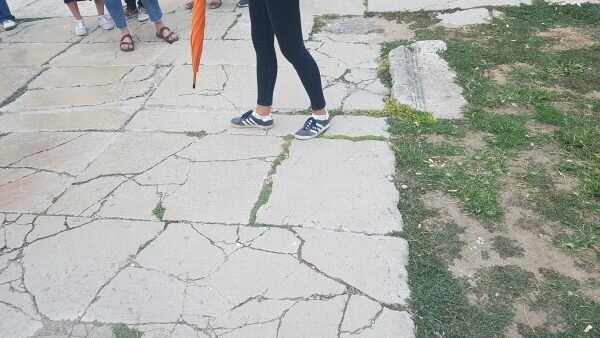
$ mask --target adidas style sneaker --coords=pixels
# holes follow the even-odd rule
[[[257,128],[266,130],[271,129],[274,125],[273,119],[270,117],[264,119],[256,116],[252,110],[251,110],[243,114],[241,117],[232,118],[231,123],[232,126],[238,128]]]

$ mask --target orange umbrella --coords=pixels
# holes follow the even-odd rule
[[[191,34],[190,42],[191,41],[192,60],[193,78],[193,89],[196,85],[196,79],[200,63],[203,47],[205,33],[206,19],[206,0],[194,0]]]

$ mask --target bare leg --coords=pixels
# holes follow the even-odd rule
[[[73,16],[74,16],[75,20],[82,20],[82,19],[78,6],[77,1],[73,1],[67,4],[67,5]]]
[[[97,9],[98,15],[99,16],[101,16],[105,14],[104,8],[105,10],[104,4],[104,0],[95,0],[95,4]]]
[[[313,114],[318,115],[326,115],[326,113],[327,113],[325,108],[322,109],[314,111],[316,110],[313,110]]]
[[[268,116],[271,114],[272,108],[273,107],[269,106],[257,105],[255,110],[256,114],[260,115],[261,116]]]

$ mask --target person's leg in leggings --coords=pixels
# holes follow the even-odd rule
[[[282,52],[286,59],[292,63],[300,78],[304,87],[308,94],[311,101],[311,107],[315,115],[326,115],[325,104],[319,68],[314,59],[307,50],[304,44],[301,25],[300,14],[299,0],[265,0],[270,21]]]
[[[274,46],[274,33],[269,20],[266,4],[266,0],[251,0],[249,4],[249,11],[251,22],[251,34],[257,60],[257,77],[258,95],[256,113],[262,116],[266,116],[270,115],[273,98],[273,94],[277,76],[277,67],[278,67],[276,54]]]
[[[3,21],[8,20],[15,21],[15,18],[11,13],[7,3],[6,0],[0,0],[0,25]]]

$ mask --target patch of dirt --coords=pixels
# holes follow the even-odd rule
[[[587,98],[597,100],[595,99],[600,99],[600,91],[593,91],[583,95]]]
[[[522,218],[542,220],[541,218],[530,211],[517,207],[507,207],[508,213],[504,222],[502,234],[518,242],[525,251],[523,257],[509,257],[504,259],[491,249],[492,238],[498,235],[499,231],[489,231],[490,226],[485,226],[479,221],[463,213],[457,200],[450,196],[437,192],[427,192],[422,199],[427,207],[438,209],[440,214],[436,220],[431,222],[454,222],[465,229],[465,233],[460,235],[460,239],[466,243],[461,250],[460,258],[455,260],[451,263],[450,270],[455,276],[471,278],[479,269],[497,266],[515,265],[533,273],[538,277],[541,276],[538,270],[541,267],[553,269],[562,274],[584,282],[589,279],[600,281],[600,273],[593,271],[587,271],[578,267],[576,259],[566,254],[555,247],[547,236],[534,233],[521,227]],[[481,257],[484,250],[489,254],[488,260]]]
[[[498,107],[493,110],[495,114],[504,115],[528,116],[533,114],[533,113],[530,109],[516,105],[511,105],[509,106],[504,106]]]
[[[448,138],[442,135],[433,134],[425,136],[425,139],[427,142],[436,144],[447,143],[458,146],[462,146],[471,154],[478,150],[485,148],[487,144],[486,143],[485,138],[492,135],[487,133],[481,132],[469,132],[464,138],[457,140]]]
[[[527,304],[521,302],[517,302],[514,304],[515,314],[515,318],[517,322],[522,324],[527,327],[534,327],[545,325],[548,319],[548,314],[542,311],[537,311],[531,310]]]
[[[592,47],[596,44],[593,38],[579,29],[568,27],[564,27],[562,28],[553,28],[537,34],[538,36],[548,38],[552,40],[552,44],[550,44],[542,50],[553,52],[587,48]]]
[[[552,104],[558,109],[564,112],[571,113],[575,113],[579,111],[580,109],[573,102],[565,101],[557,101]]]
[[[560,151],[558,147],[551,145],[543,145],[545,146],[531,148],[520,153],[516,159],[512,160],[507,163],[510,172],[509,176],[523,176],[527,171],[528,165],[534,163],[542,165],[552,180],[555,189],[561,191],[571,191],[579,185],[579,181],[573,177],[565,175],[561,172],[554,168],[568,158],[563,158],[563,152]]]
[[[517,62],[519,63],[507,64],[500,65],[496,68],[490,71],[487,75],[488,77],[497,83],[503,85],[508,83],[510,72],[518,68],[529,69],[533,69],[533,66],[529,65],[529,64]]]
[[[547,134],[551,134],[558,130],[559,128],[555,126],[549,125],[535,121],[536,120],[528,120],[525,125],[528,131],[528,135],[531,136],[537,136]]]

